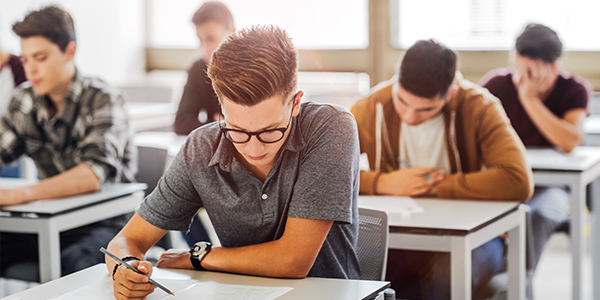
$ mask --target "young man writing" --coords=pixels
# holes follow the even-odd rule
[[[555,31],[545,26],[538,24],[529,24],[516,40],[516,51],[513,57],[513,68],[494,69],[481,79],[482,86],[499,98],[512,124],[520,138],[527,147],[555,147],[565,152],[571,152],[573,148],[581,143],[583,135],[583,121],[587,114],[587,107],[591,92],[589,83],[580,77],[566,73],[560,69],[557,61],[562,52],[562,43]],[[532,212],[527,215],[533,225],[529,230],[528,236],[533,238],[533,250],[526,252],[535,255],[528,260],[528,267],[534,271],[546,242],[557,229],[568,223],[570,198],[565,187],[536,187],[533,197],[527,202]]]
[[[524,148],[507,120],[497,99],[481,88],[461,78],[456,69],[456,56],[453,51],[433,41],[417,41],[406,51],[398,73],[398,80],[356,103],[352,109],[358,123],[361,152],[366,153],[369,159],[370,171],[361,171],[360,189],[362,194],[383,194],[403,196],[429,195],[442,198],[524,200],[530,196],[532,186],[531,173],[525,161]],[[401,298],[418,299],[448,299],[450,291],[449,254],[425,252],[392,250],[389,255],[387,278]],[[497,238],[473,250],[473,288],[487,282],[504,264],[504,244],[501,238]],[[399,164],[403,159],[416,167],[408,168]]]
[[[179,135],[187,135],[195,129],[203,125],[217,120],[220,114],[217,96],[212,87],[210,79],[207,75],[207,67],[213,53],[218,46],[227,36],[235,31],[233,18],[231,13],[225,4],[215,1],[205,2],[195,13],[192,20],[196,28],[197,35],[200,41],[200,49],[202,54],[202,58],[193,63],[188,72],[188,77],[176,115],[174,126],[174,131]]]
[[[131,142],[132,133],[126,112],[123,107],[124,99],[118,92],[99,80],[82,76],[75,67],[73,60],[76,50],[75,30],[70,15],[58,7],[50,6],[27,15],[23,21],[15,24],[12,29],[21,39],[21,59],[29,82],[20,86],[10,102],[7,113],[0,123],[0,168],[26,154],[34,160],[41,181],[33,186],[15,189],[0,189],[0,205],[13,205],[35,200],[57,198],[99,190],[104,182],[134,182],[137,169],[136,151]],[[89,250],[106,244],[119,228],[109,224],[96,223],[82,228],[63,233],[61,239],[63,275],[102,261],[102,255],[98,256]],[[2,234],[0,238],[2,250],[2,267],[19,260],[37,259],[37,240],[35,236],[16,234]]]
[[[108,250],[120,257],[131,257],[131,264],[143,272],[150,274],[153,266],[144,259],[144,253],[169,230],[186,230],[198,208],[205,207],[223,247],[212,248],[203,241],[190,250],[171,250],[164,254],[157,263],[157,267],[165,267],[220,271],[271,277],[300,278],[307,276],[344,278],[359,278],[359,266],[355,251],[357,235],[358,159],[359,151],[355,120],[348,111],[336,106],[300,102],[303,92],[296,92],[297,78],[297,55],[289,37],[283,30],[269,26],[244,29],[229,36],[213,54],[208,71],[222,108],[224,120],[204,126],[192,133],[153,192],[144,201],[137,213],[109,245]],[[113,260],[107,257],[107,267],[114,276],[114,294],[117,299],[142,298],[153,291],[153,286],[145,281],[143,276],[122,267],[116,268]]]

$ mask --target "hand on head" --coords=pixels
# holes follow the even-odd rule
[[[517,68],[513,76],[513,81],[517,89],[520,101],[543,101],[544,99],[551,90],[556,76],[555,65],[539,60],[528,59],[525,63],[521,63]]]

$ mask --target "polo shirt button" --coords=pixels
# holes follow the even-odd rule
[[[262,194],[262,199],[265,200],[268,198],[267,194]]]

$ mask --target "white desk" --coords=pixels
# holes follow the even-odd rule
[[[33,233],[38,234],[40,278],[41,282],[46,282],[60,277],[61,273],[60,244],[60,232],[83,226],[135,211],[143,198],[146,184],[108,184],[103,186],[100,192],[69,197],[59,200],[37,201],[22,205],[0,207],[0,232]],[[2,179],[0,187],[18,187],[14,184],[24,186],[15,181]]]
[[[188,270],[162,269],[155,269],[153,275],[159,282],[161,278],[195,279],[201,281],[211,281],[224,284],[282,287],[292,287],[293,289],[277,299],[286,300],[309,299],[313,300],[324,299],[372,299],[381,293],[386,288],[390,286],[389,282],[316,278],[292,279],[281,279],[213,272],[204,272]],[[112,280],[108,277],[108,271],[103,263],[22,292],[5,297],[0,300],[14,300],[18,299],[37,300],[47,299],[60,296],[77,288],[104,280],[108,283],[108,289],[112,289]],[[159,288],[157,292],[163,292]]]
[[[583,130],[585,134],[583,144],[589,146],[600,146],[600,115],[589,115],[583,122]]]
[[[174,124],[177,107],[177,103],[138,102],[127,102],[126,107],[135,130],[135,132],[139,132],[149,130],[155,130],[160,128],[169,127]]]
[[[583,239],[586,214],[586,186],[600,177],[600,147],[581,146],[576,148],[569,154],[564,154],[551,149],[527,149],[527,157],[533,171],[535,185],[539,186],[556,185],[567,186],[570,190],[572,201],[571,234],[573,261],[573,300],[581,299],[582,292],[582,260],[585,248]],[[592,238],[593,286],[600,288],[600,238]],[[600,223],[598,219],[598,213],[592,213],[591,237],[596,237],[600,232]],[[592,208],[600,209],[600,198],[596,197],[592,203]],[[600,291],[596,289],[594,293],[594,299],[600,299]]]
[[[503,233],[508,232],[509,243],[508,250],[508,299],[524,299],[525,295],[525,211],[518,209],[520,202],[425,199],[417,199],[417,204],[423,208],[424,212],[414,213],[409,217],[403,216],[399,213],[388,213],[389,235],[389,249],[398,249],[427,251],[450,252],[451,259],[451,296],[453,300],[462,299],[471,299],[471,251],[479,246]],[[393,202],[373,201],[378,196],[359,196],[358,207],[392,212],[395,208]]]
[[[136,133],[133,140],[134,145],[138,146],[150,147],[155,148],[166,149],[168,152],[167,167],[171,161],[176,155],[186,140],[187,136],[180,136],[172,132],[157,132],[147,131],[145,132]]]

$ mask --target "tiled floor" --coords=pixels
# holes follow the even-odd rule
[[[549,242],[541,258],[533,280],[534,299],[539,300],[556,300],[571,299],[572,283],[572,262],[570,250],[570,241],[567,235],[561,234],[555,234]],[[588,250],[584,256],[583,271],[583,289],[582,300],[592,300],[592,279],[591,256]]]

